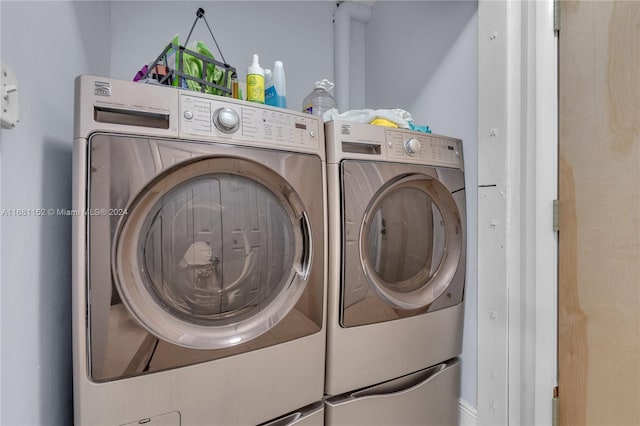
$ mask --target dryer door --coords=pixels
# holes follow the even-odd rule
[[[343,166],[344,264],[342,325],[347,327],[402,318],[461,303],[464,282],[464,179],[461,171],[420,166],[350,161],[344,161]],[[455,198],[452,191],[457,191]]]

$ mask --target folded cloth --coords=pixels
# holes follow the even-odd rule
[[[355,110],[351,110],[341,113],[335,108],[331,108],[322,115],[325,122],[335,120],[340,120],[367,123],[372,123],[377,120],[381,120],[377,124],[379,124],[383,119],[396,125],[400,128],[409,129],[415,131],[427,133],[432,133],[428,125],[416,125],[410,113],[401,109],[383,109],[375,110],[369,109]]]
[[[340,120],[364,123],[370,123],[377,119],[385,119],[397,125],[398,127],[408,129],[409,127],[409,123],[412,119],[411,114],[404,110],[400,109],[384,109],[374,110],[370,109],[354,110],[347,111],[340,114],[336,108],[331,108],[323,114],[323,120],[325,121]]]
[[[410,121],[409,124],[409,129],[416,131],[427,133],[432,133],[429,127],[430,126],[422,125],[417,125],[412,122],[414,121]]]
[[[375,120],[371,121],[371,123],[369,124],[394,128],[398,128],[398,125],[386,119],[376,118]]]

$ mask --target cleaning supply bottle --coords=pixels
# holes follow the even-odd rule
[[[282,61],[275,61],[273,71],[265,70],[265,104],[285,108],[287,107],[286,100],[286,88],[285,75]]]
[[[231,96],[234,99],[241,99],[239,91],[239,87],[238,83],[237,74],[236,72],[233,72],[231,76],[231,87],[232,91]]]
[[[271,70],[265,67],[264,71],[265,81],[264,79],[265,95],[265,104],[268,105],[273,105],[270,98],[269,93],[273,91],[273,75]]]
[[[259,58],[257,54],[253,54],[251,65],[247,68],[246,91],[246,100],[249,101],[264,104],[264,71],[259,64]]]
[[[315,82],[315,86],[313,91],[308,96],[304,98],[302,106],[302,111],[309,114],[322,116],[326,111],[336,106],[335,100],[332,95],[328,93],[328,90],[332,89],[335,85],[327,79],[323,79],[323,80]]]

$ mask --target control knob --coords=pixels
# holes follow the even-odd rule
[[[234,110],[228,107],[224,107],[216,110],[213,115],[213,122],[216,127],[221,131],[225,133],[233,133],[238,130],[240,122],[238,113]]]
[[[407,139],[404,143],[404,148],[405,152],[409,155],[413,155],[419,152],[420,148],[420,143],[418,139],[414,138],[409,138],[411,139]]]

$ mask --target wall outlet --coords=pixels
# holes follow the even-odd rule
[[[0,117],[0,124],[3,129],[12,129],[19,123],[19,94],[17,81],[11,70],[3,63],[1,66],[0,77],[1,102]]]

